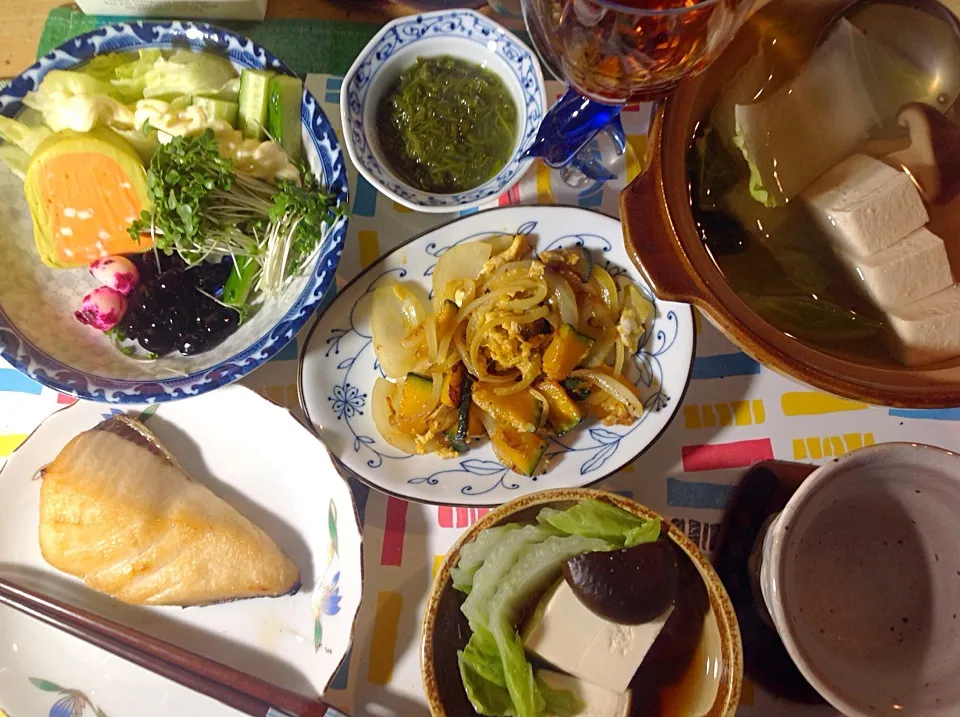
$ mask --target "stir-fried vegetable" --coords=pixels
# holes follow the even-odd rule
[[[604,268],[595,265],[584,248],[554,249],[532,258],[525,235],[456,244],[441,255],[433,273],[432,311],[427,311],[412,290],[396,282],[375,289],[371,325],[374,349],[386,381],[396,381],[396,390],[374,392],[374,414],[382,436],[393,446],[407,453],[438,453],[447,457],[466,451],[477,438],[488,438],[499,461],[518,473],[531,476],[545,469],[549,432],[559,436],[578,426],[588,412],[606,424],[630,425],[644,412],[637,388],[625,375],[627,357],[635,354],[652,321],[652,304],[631,281],[620,286]],[[413,421],[408,397],[414,389],[423,400]],[[378,395],[386,405],[376,406]]]

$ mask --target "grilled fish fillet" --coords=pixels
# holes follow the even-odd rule
[[[74,437],[42,472],[39,538],[42,555],[51,566],[84,580],[88,586],[130,604],[191,606],[254,597],[294,593],[301,587],[299,570],[268,535],[184,471],[173,456],[141,422],[119,414]]]

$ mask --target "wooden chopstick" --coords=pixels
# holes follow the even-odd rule
[[[305,697],[296,693],[105,618],[33,591],[6,579],[0,578],[0,603],[8,606],[151,671],[250,715],[264,717],[287,713],[296,717],[324,717],[329,709],[323,702]],[[331,709],[333,715],[342,714]]]

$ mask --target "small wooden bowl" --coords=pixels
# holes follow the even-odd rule
[[[597,490],[577,488],[551,490],[525,496],[505,504],[487,514],[461,536],[447,554],[429,592],[421,630],[421,674],[432,717],[468,717],[476,714],[469,702],[461,682],[456,653],[465,646],[470,634],[460,608],[462,594],[452,588],[449,571],[458,563],[462,546],[473,541],[482,530],[506,523],[532,523],[540,509],[546,507],[565,508],[580,500],[591,498],[607,502],[648,520],[663,520],[660,515],[632,500],[618,495]],[[743,663],[740,633],[734,610],[726,591],[712,566],[693,543],[674,526],[664,521],[669,537],[679,546],[697,568],[706,586],[710,604],[701,645],[718,668],[702,678],[693,700],[695,707],[687,712],[692,717],[734,717],[738,706],[743,672]]]

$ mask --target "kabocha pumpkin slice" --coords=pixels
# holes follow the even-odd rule
[[[549,250],[540,253],[539,257],[542,262],[554,269],[564,271],[573,270],[584,284],[590,281],[593,269],[593,261],[589,252],[583,246],[563,249]]]
[[[430,404],[433,390],[433,379],[416,373],[409,373],[401,386],[396,418],[399,426],[407,431],[419,434],[426,432],[427,417],[433,408]]]
[[[149,237],[143,236],[138,240],[132,238],[127,229],[151,205],[147,194],[146,173],[137,153],[130,144],[109,130],[98,128],[86,133],[67,131],[54,133],[39,145],[28,166],[25,177],[25,195],[31,210],[36,245],[43,264],[55,268],[85,267],[101,257],[144,252],[152,246]]]
[[[538,428],[543,408],[542,404],[528,389],[510,395],[499,395],[494,391],[499,384],[487,384],[479,381],[473,388],[472,395],[473,401],[499,424],[505,424],[521,432],[534,432]]]
[[[559,437],[578,425],[583,419],[584,413],[557,382],[546,379],[542,379],[535,383],[534,388],[544,396],[549,406],[549,414],[548,421],[551,427]]]
[[[446,406],[459,408],[464,387],[464,383],[468,376],[466,369],[462,363],[457,363],[452,370],[445,374],[443,381],[443,388],[441,394],[441,402]]]
[[[457,365],[463,370],[459,381],[457,415],[456,423],[446,433],[450,446],[458,452],[465,452],[469,446],[469,414],[472,403],[472,389],[473,379],[465,371],[461,363]]]
[[[510,469],[518,473],[531,477],[537,473],[547,447],[547,441],[539,435],[515,430],[505,426],[500,426],[491,438],[492,447],[499,460]]]
[[[544,373],[551,379],[558,381],[565,379],[580,363],[587,355],[594,344],[594,339],[579,332],[569,324],[563,324],[557,331],[553,338],[544,355],[542,364]]]

